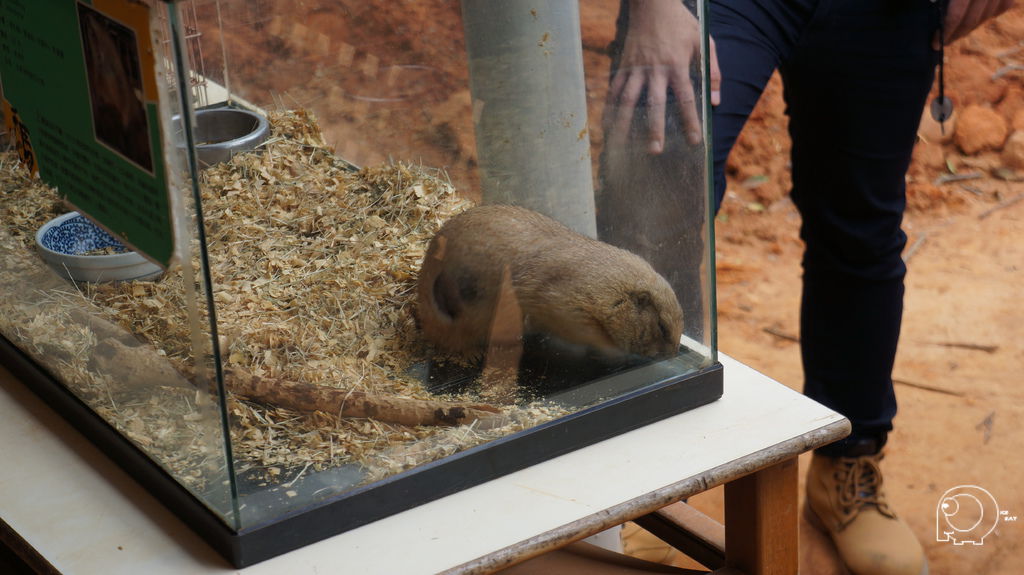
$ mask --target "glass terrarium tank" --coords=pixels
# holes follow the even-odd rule
[[[699,50],[683,81],[670,89],[664,112],[623,57],[629,21],[617,0],[587,2],[448,0],[392,2],[249,0],[136,1],[122,0],[5,0],[0,10],[5,139],[0,166],[0,328],[2,359],[237,565],[249,564],[714,400],[723,391],[715,338],[713,215],[708,157],[704,8],[688,4]],[[651,125],[661,123],[667,137],[661,150],[650,150]]]

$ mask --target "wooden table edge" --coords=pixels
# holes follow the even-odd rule
[[[697,475],[669,485],[597,513],[572,522],[441,572],[441,575],[476,575],[494,572],[561,547],[632,519],[652,512],[674,502],[751,474],[842,438],[850,433],[850,421],[842,417],[809,432],[723,464]]]

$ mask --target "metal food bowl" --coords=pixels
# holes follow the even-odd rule
[[[76,281],[96,283],[100,282],[155,279],[163,273],[161,268],[136,252],[129,250],[111,235],[77,212],[71,212],[48,221],[36,232],[36,242],[41,256],[58,274]]]
[[[224,107],[202,109],[195,112],[195,123],[194,138],[199,164],[204,167],[228,161],[237,153],[254,149],[265,141],[269,135],[269,123],[263,115],[246,109]],[[178,144],[183,147],[183,143]]]

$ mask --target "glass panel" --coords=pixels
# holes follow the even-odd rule
[[[116,0],[92,3],[12,0],[0,8],[7,46],[2,76],[9,128],[4,138],[18,147],[3,146],[0,170],[0,333],[233,527],[238,525],[222,405],[214,374],[212,324],[197,248],[201,246],[191,198],[186,147],[175,142],[168,125],[183,110],[176,80],[178,66],[170,34],[175,18],[174,8],[158,1],[148,5]],[[121,209],[155,232],[136,232],[116,214]],[[132,184],[163,193],[146,195]],[[40,177],[33,177],[27,168],[37,166]],[[138,248],[156,246],[144,257]],[[167,270],[153,261],[172,264]]]
[[[706,147],[686,141],[677,106],[668,105],[668,138],[662,155],[647,153],[647,107],[605,102],[624,39],[617,32],[618,2],[389,2],[196,1],[193,47],[205,92],[200,108],[249,108],[267,116],[272,134],[259,150],[204,169],[200,178],[225,371],[230,390],[231,425],[245,526],[272,518],[287,508],[308,504],[437,459],[702,369],[714,362],[711,229]],[[467,425],[447,426],[431,414],[468,406]],[[617,139],[602,130],[602,120],[633,111]],[[703,107],[704,62],[696,62],[688,78]],[[476,207],[510,203],[530,210]],[[706,109],[693,108],[701,132]]]
[[[4,294],[18,294],[4,314],[3,334],[34,356],[238,529],[254,527],[431,462],[529,432],[693,377],[715,363],[713,257],[703,60],[694,64],[680,85],[694,89],[697,108],[682,108],[669,98],[664,151],[649,154],[647,99],[609,98],[609,87],[642,67],[622,58],[627,20],[614,0],[571,2],[436,0],[404,3],[345,0],[191,0],[156,9],[163,123],[181,263],[155,280],[74,285],[47,271],[31,245],[35,227],[58,210],[57,195],[25,179],[4,187],[20,192],[3,196]],[[123,338],[137,362],[118,356],[95,375],[102,341]],[[133,370],[141,381],[124,396],[112,390]],[[700,141],[687,141],[680,113],[693,116]],[[697,8],[689,9],[699,45],[707,43]],[[183,97],[192,108],[183,113],[173,105]],[[95,333],[110,326],[121,336]]]
[[[591,42],[584,35],[584,46],[592,46],[593,68],[588,67],[588,89],[594,94],[591,119],[600,119],[602,128],[598,150],[597,222],[599,238],[643,257],[669,283],[679,299],[684,318],[684,345],[714,360],[715,349],[713,280],[713,204],[710,193],[710,152],[707,146],[710,110],[704,86],[708,63],[702,59],[709,37],[702,33],[703,3],[688,1],[675,5],[683,21],[674,20],[672,50],[693,49],[695,59],[688,70],[673,70],[663,63],[630,58],[631,42],[639,42],[635,36],[653,32],[639,25],[632,33],[628,2],[581,3],[585,30],[588,23],[606,35],[595,34]],[[664,110],[647,104],[655,78],[660,75],[668,84],[662,88]],[[664,138],[657,153],[651,151],[652,134],[662,130]],[[610,30],[605,22],[618,9],[617,20]],[[673,84],[673,73],[679,74],[679,85]],[[637,79],[642,79],[642,90],[637,90]],[[693,93],[682,96],[675,93],[689,91]]]

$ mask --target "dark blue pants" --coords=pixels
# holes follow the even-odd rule
[[[723,77],[721,104],[713,110],[712,124],[715,192],[719,204],[727,187],[724,170],[727,156],[772,73],[778,68],[782,77],[792,145],[792,199],[802,215],[801,237],[806,244],[801,312],[801,343],[806,395],[842,413],[854,423],[854,438],[874,438],[883,443],[897,409],[891,376],[900,331],[906,267],[900,256],[907,239],[900,226],[905,205],[905,181],[920,117],[939,60],[930,43],[939,23],[937,6],[929,0],[710,0],[711,28]],[[669,118],[668,130],[674,129],[675,118]],[[620,39],[625,24],[620,17]]]

